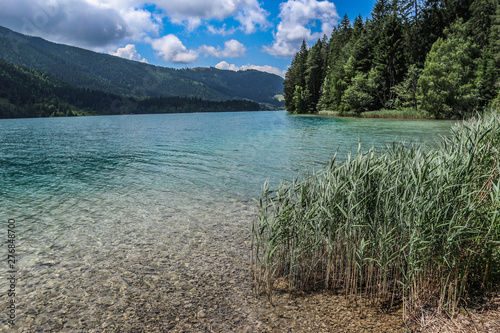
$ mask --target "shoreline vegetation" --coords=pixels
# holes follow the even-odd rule
[[[437,1],[420,1],[377,0],[368,19],[364,20],[361,15],[351,21],[346,14],[329,37],[325,35],[309,47],[304,40],[300,49],[295,55],[285,75],[284,88],[285,107],[292,114],[331,114],[353,116],[385,118],[408,118],[463,119],[483,110],[498,109],[500,105],[500,6],[499,0]],[[373,113],[368,110],[381,110]]]
[[[415,110],[392,110],[382,109],[384,110],[369,111],[365,111],[360,113],[354,112],[341,112],[325,110],[318,111],[316,114],[320,116],[345,117],[366,118],[373,118],[396,119],[423,119],[436,120],[436,119],[426,114],[414,111]]]
[[[309,47],[304,40],[285,75],[284,89],[285,107],[289,113],[345,117],[420,119],[469,119],[453,128],[451,138],[443,140],[438,150],[396,143],[385,151],[359,151],[342,163],[335,163],[335,156],[327,169],[311,174],[302,174],[272,190],[265,183],[260,200],[260,213],[252,228],[252,268],[257,291],[267,294],[270,300],[278,288],[293,293],[320,289],[340,294],[387,309],[402,307],[405,327],[422,331],[429,318],[457,318],[464,312],[474,322],[468,311],[474,307],[493,311],[494,322],[499,322],[499,307],[486,299],[488,294],[500,299],[500,115],[496,110],[500,108],[500,2],[495,0],[443,1],[420,1],[376,0],[370,17],[364,20],[361,15],[351,21],[346,14],[330,36],[325,36]],[[499,331],[475,323],[462,330],[454,321],[452,331]],[[434,331],[448,330],[449,324],[442,321]]]
[[[310,290],[330,290],[361,301],[369,299],[377,306],[389,309],[402,305],[404,320],[407,326],[421,322],[427,316],[445,314],[451,318],[477,304],[489,293],[500,294],[500,113],[494,112],[455,125],[449,138],[442,141],[439,148],[431,150],[418,146],[395,143],[384,152],[372,150],[351,155],[342,163],[335,163],[335,156],[327,169],[311,174],[304,174],[273,189],[264,184],[260,201],[260,212],[252,227],[252,271],[257,292],[267,294],[270,300],[279,287],[293,293]]]

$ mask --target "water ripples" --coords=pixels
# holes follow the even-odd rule
[[[125,116],[47,119],[17,119],[0,121],[0,219],[15,218],[18,224],[19,274],[20,301],[26,327],[44,327],[49,330],[59,326],[53,321],[63,315],[69,318],[69,328],[94,326],[80,317],[125,320],[122,313],[139,298],[146,303],[152,300],[143,297],[161,297],[162,288],[172,288],[166,281],[182,277],[181,267],[174,266],[188,260],[202,260],[206,247],[213,243],[213,256],[217,257],[217,247],[229,246],[235,237],[245,237],[255,212],[252,199],[259,196],[261,186],[268,177],[276,185],[283,178],[293,178],[300,170],[325,167],[337,149],[341,160],[350,151],[357,148],[358,140],[382,146],[397,136],[430,142],[449,129],[450,124],[443,122],[392,122],[289,116],[282,112]],[[140,283],[147,271],[157,279],[142,297]],[[4,302],[6,279],[0,281],[0,301]],[[0,265],[0,276],[5,276],[5,265]]]

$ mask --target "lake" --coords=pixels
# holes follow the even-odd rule
[[[322,169],[337,151],[339,162],[361,145],[363,151],[372,146],[382,149],[394,141],[425,143],[432,146],[441,135],[447,135],[453,122],[447,121],[367,119],[341,118],[289,115],[284,112],[234,112],[230,113],[207,113],[0,120],[1,164],[0,210],[2,246],[1,257],[7,258],[7,220],[16,220],[16,320],[18,327],[28,330],[71,331],[78,329],[113,331],[120,327],[125,330],[207,329],[224,330],[238,327],[250,314],[248,273],[246,265],[249,254],[250,227],[258,206],[252,200],[259,197],[261,186],[268,178],[274,186],[302,171]],[[240,309],[241,317],[210,322],[191,323],[192,315],[203,310],[217,319],[234,307]],[[0,267],[0,304],[8,304],[7,260],[2,260]],[[7,310],[0,310],[0,319],[5,322]],[[220,302],[213,310],[212,302]]]

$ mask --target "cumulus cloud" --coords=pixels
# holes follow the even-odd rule
[[[198,59],[199,53],[193,50],[188,50],[183,44],[178,37],[172,34],[170,34],[157,39],[146,38],[151,45],[153,49],[157,51],[164,61],[176,63],[189,63],[193,62]]]
[[[227,28],[225,23],[224,25],[223,23],[222,27],[218,28],[214,26],[209,24],[208,26],[207,24],[207,31],[213,34],[221,35],[223,36],[230,35],[236,32],[237,30],[237,29],[233,27],[231,28]]]
[[[278,25],[274,36],[275,42],[270,46],[264,46],[264,51],[272,55],[285,57],[294,55],[298,49],[302,40],[311,41],[320,38],[325,34],[330,35],[334,25],[338,23],[339,17],[334,4],[328,1],[306,0],[290,0],[280,5],[280,12],[279,17],[281,21]],[[312,27],[318,29],[318,22],[321,22],[321,31],[313,31]]]
[[[268,13],[262,8],[260,6],[256,0],[252,1],[249,1],[253,4],[250,6],[243,6],[236,16],[235,19],[240,22],[246,34],[250,34],[256,31],[257,25],[264,28],[268,26],[267,17]]]
[[[141,56],[136,49],[135,45],[131,44],[129,44],[122,48],[118,48],[116,52],[109,52],[110,55],[112,55],[127,59],[141,62],[145,63],[149,63],[146,59],[141,57]]]
[[[203,45],[199,48],[199,52],[205,54],[205,57],[209,55],[216,58],[229,58],[240,57],[245,56],[246,48],[243,44],[236,40],[232,39],[232,40],[227,41],[223,44],[225,45],[224,49],[216,48],[212,46]]]
[[[242,29],[247,33],[251,33],[255,31],[258,26],[263,27],[267,27],[268,23],[267,19],[268,13],[262,8],[257,0],[213,0],[209,1],[205,0],[159,0],[154,2],[157,7],[163,9],[171,21],[176,24],[180,24],[186,26],[189,30],[193,30],[200,26],[203,21],[218,20],[220,21],[230,17],[234,17],[242,25]]]
[[[7,27],[25,34],[39,36],[53,41],[93,48],[103,47],[130,35],[129,27],[118,11],[114,9],[101,7],[83,0],[18,0],[14,1],[1,1],[0,6],[0,22]]]
[[[122,17],[127,24],[128,28],[128,32],[132,40],[139,41],[143,40],[146,36],[151,35],[158,36],[160,31],[161,23],[161,18],[144,9],[130,8],[124,8],[119,10]]]
[[[188,30],[197,29],[200,25],[204,26],[202,33],[209,33],[225,36],[239,31],[249,34],[269,27],[268,13],[257,0],[156,0],[147,2],[143,0],[0,0],[0,24],[25,34],[38,36],[52,41],[106,52],[126,58],[140,61],[144,59],[137,52],[134,45],[140,42],[148,42],[166,62],[183,63],[190,63],[195,61],[202,55],[220,58],[229,58],[245,56],[246,47],[235,38],[219,46],[202,45],[187,49],[179,39],[173,34],[160,37],[163,33],[163,22],[168,18],[171,23],[184,25]],[[318,0],[290,0],[280,5],[279,23],[274,34],[274,44],[264,47],[264,51],[275,56],[286,56],[293,55],[302,39],[312,40],[324,32],[329,34],[338,17],[332,2]]]
[[[215,65],[215,68],[223,70],[242,71],[252,69],[264,72],[275,74],[284,78],[286,73],[286,70],[281,70],[275,67],[270,66],[266,65],[265,66],[251,65],[250,64],[239,66],[239,67],[234,64],[230,64],[226,61],[222,61]]]

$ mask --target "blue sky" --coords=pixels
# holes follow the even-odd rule
[[[337,25],[342,16],[346,13],[352,20],[360,14],[365,18],[369,16],[375,0],[348,1],[304,0],[272,1],[246,0],[153,0],[149,1],[135,0],[2,0],[0,4],[0,24],[21,33],[39,36],[49,40],[165,67],[181,68],[190,67],[214,67],[231,70],[242,70],[250,68],[271,72],[283,76],[303,38],[310,45],[325,33],[329,36],[333,26]]]

